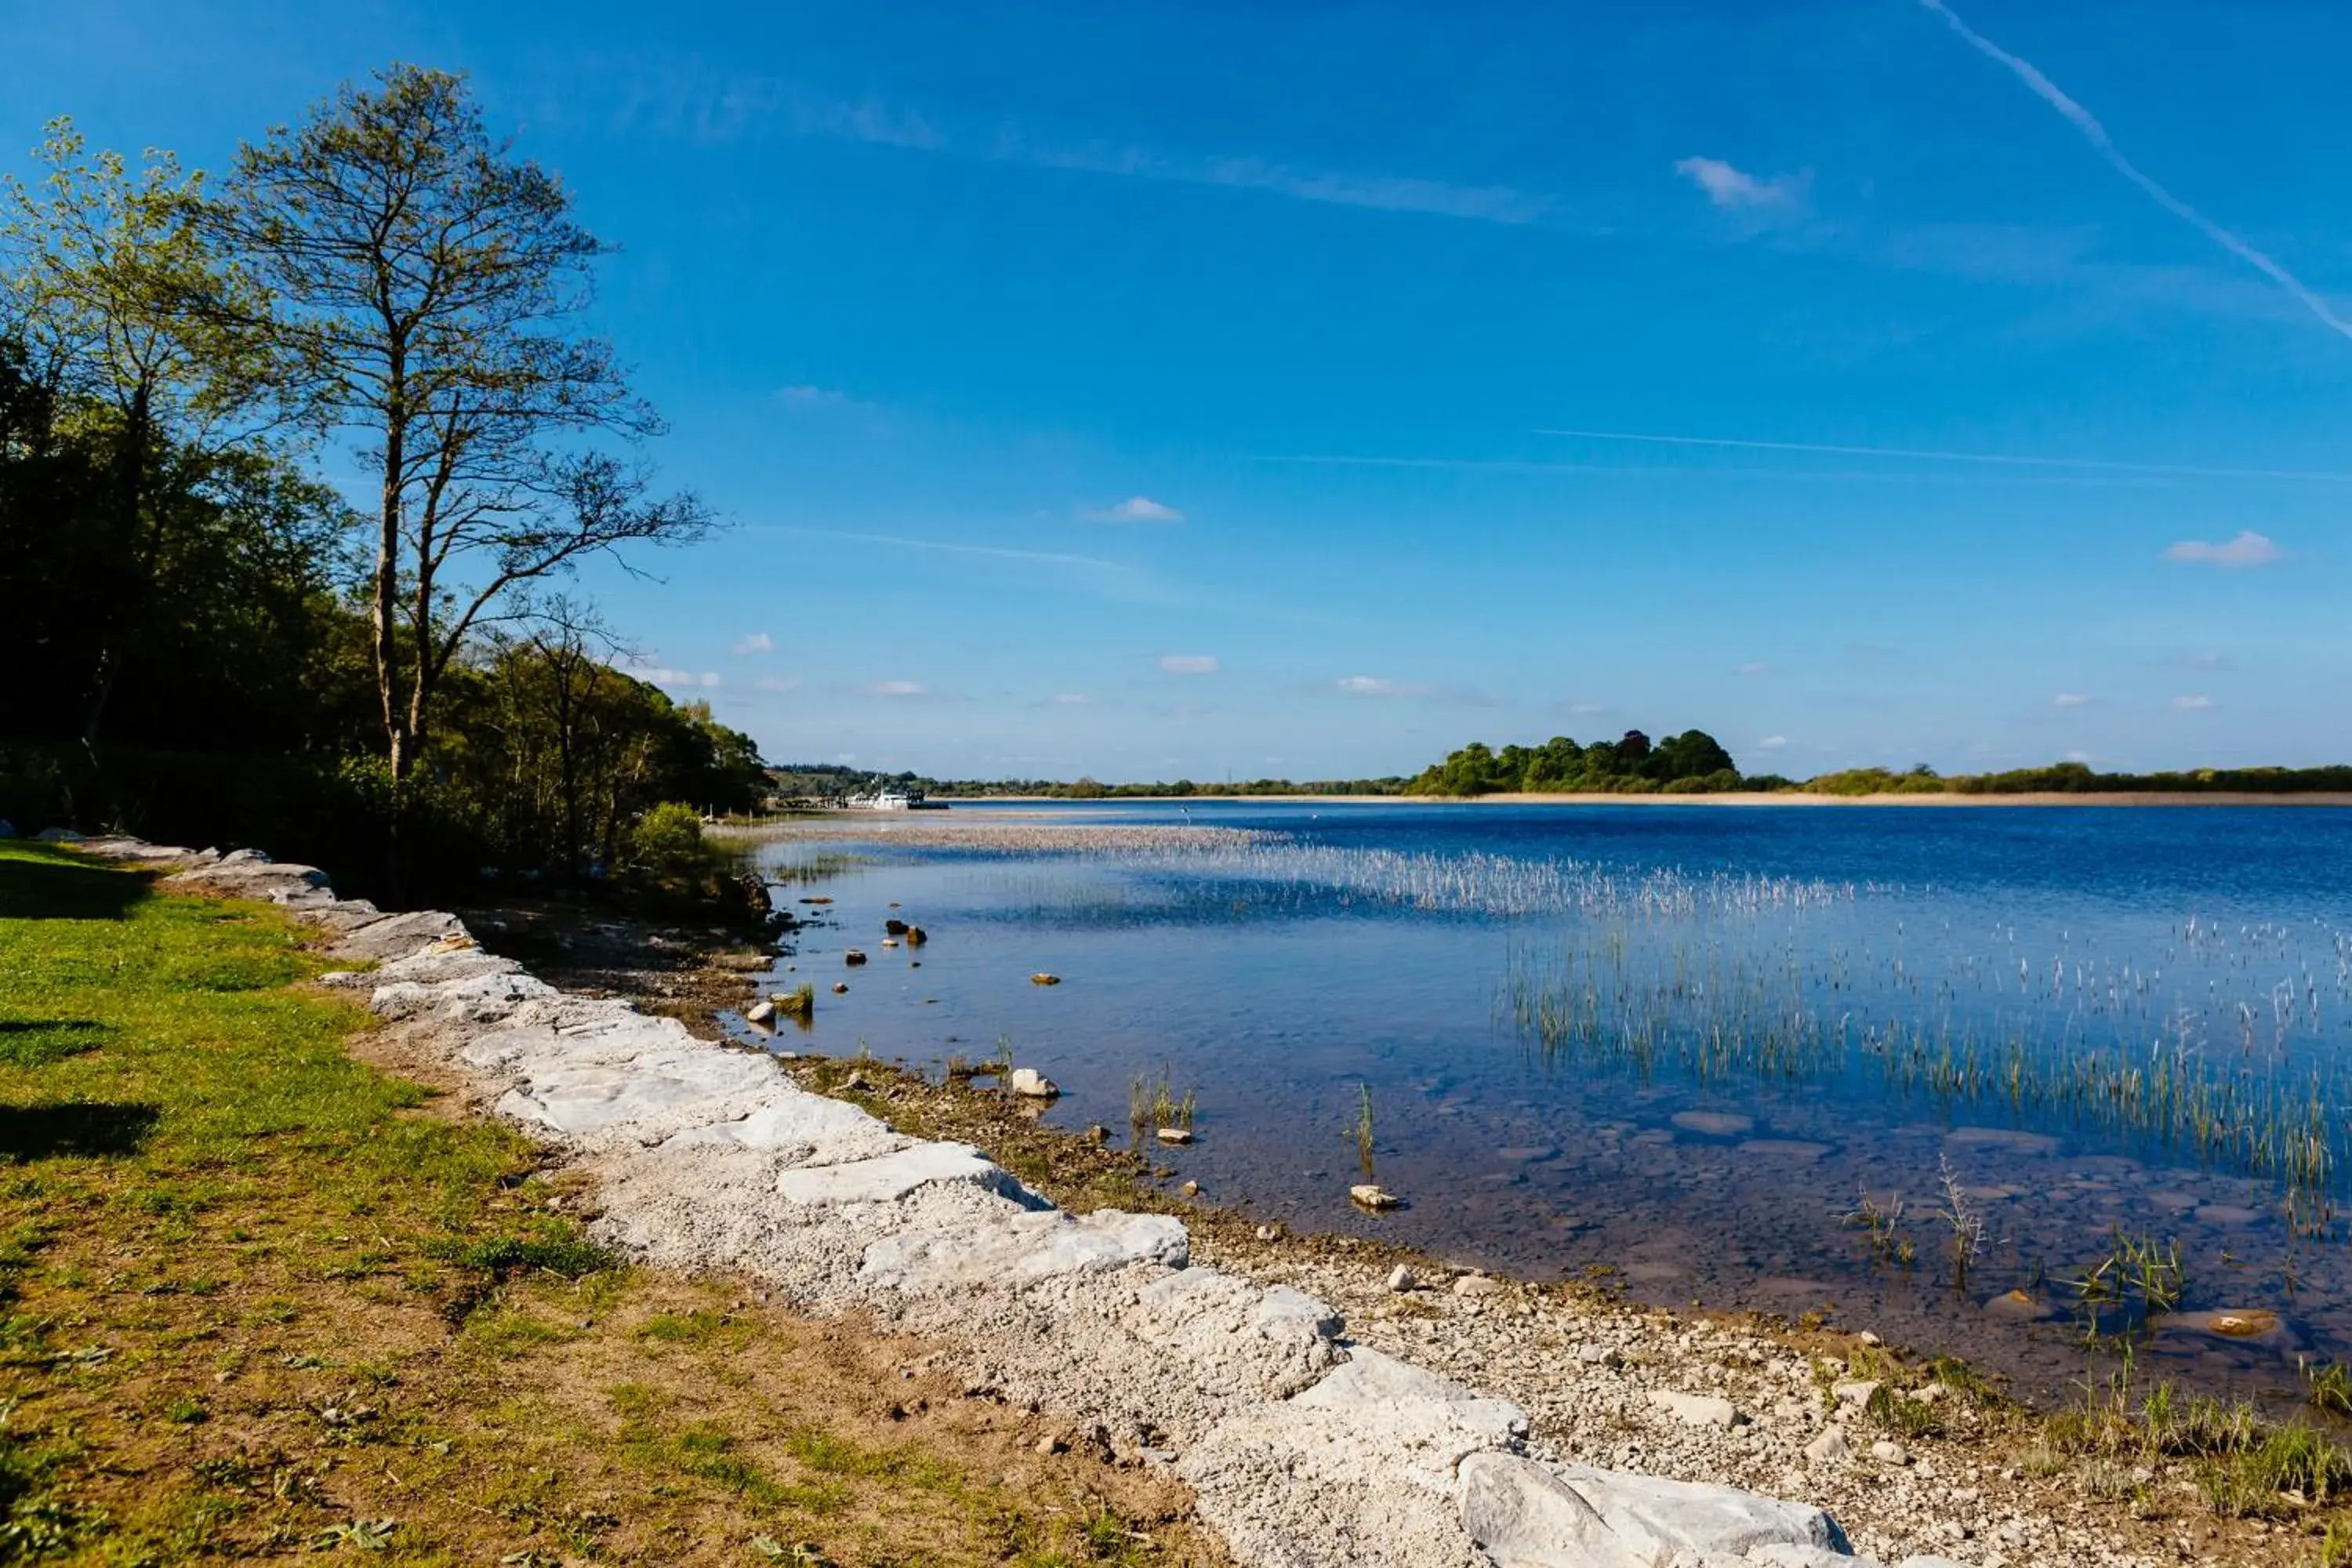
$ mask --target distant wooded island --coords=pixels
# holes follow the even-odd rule
[[[2077,761],[1995,773],[1945,774],[1924,763],[1901,772],[1877,767],[1842,770],[1799,780],[1775,773],[1743,773],[1726,747],[1696,728],[1654,742],[1641,730],[1630,730],[1617,740],[1581,743],[1561,735],[1537,745],[1468,743],[1417,774],[1341,780],[1171,781],[1106,784],[1094,780],[940,780],[914,773],[862,772],[824,764],[783,764],[771,768],[780,802],[831,802],[888,785],[955,798],[1183,798],[1200,796],[1400,796],[1465,798],[1500,795],[1645,795],[1780,794],[1852,797],[1939,795],[1978,795],[2139,794],[2228,795],[2352,794],[2352,765],[2178,770],[2140,773],[2099,772]]]

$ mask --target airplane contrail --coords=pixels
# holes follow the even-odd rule
[[[2100,121],[2030,62],[2005,50],[1969,26],[1941,0],[1916,0],[1923,9],[1941,17],[1955,33],[1979,52],[2011,70],[2026,87],[2072,123],[2107,163],[2164,208],[2274,281],[2326,326],[2352,339],[2352,323],[2338,316],[2322,298],[2275,260],[2211,220],[2139,169],[2118,149]]]
[[[1532,434],[1552,437],[1655,445],[1882,458],[2042,468],[2076,469],[2165,477],[2281,479],[2352,482],[2352,472],[2198,466],[2008,454],[1579,429],[1537,428]]]

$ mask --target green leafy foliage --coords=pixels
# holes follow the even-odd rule
[[[1742,782],[1731,755],[1706,732],[1693,729],[1654,744],[1645,733],[1634,729],[1616,741],[1580,745],[1570,737],[1556,736],[1538,746],[1507,745],[1497,751],[1474,742],[1416,776],[1406,786],[1406,794],[1465,797],[1505,793],[1706,793],[1741,788]]]

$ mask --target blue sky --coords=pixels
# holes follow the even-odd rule
[[[2352,114],[2336,78],[2352,16],[2337,6],[1879,1],[1778,5],[780,5],[753,19],[645,5],[209,5],[0,3],[0,159],[68,111],[100,145],[165,145],[202,166],[370,67],[400,58],[470,71],[493,121],[571,182],[590,226],[616,244],[594,314],[673,425],[655,455],[736,524],[719,542],[588,580],[659,679],[756,735],[771,756],[986,775],[1335,776],[1412,770],[1458,742],[1706,728],[1754,772],[1928,761],[1948,771],[2083,757],[2109,767],[2346,760],[2352,708],[2352,202],[2338,168]]]

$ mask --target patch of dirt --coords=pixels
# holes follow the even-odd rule
[[[614,907],[543,898],[511,897],[453,910],[487,951],[518,961],[546,984],[583,995],[628,997],[647,1012],[677,1017],[702,1038],[721,1037],[715,1013],[740,1008],[756,998],[752,982],[771,966],[780,950],[789,953],[794,921],[782,913],[767,927],[667,918]]]

